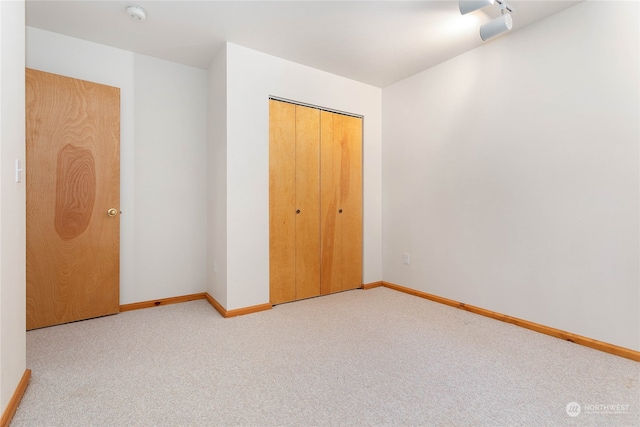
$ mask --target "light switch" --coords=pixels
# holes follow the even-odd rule
[[[409,265],[410,263],[410,257],[409,253],[404,253],[403,256],[403,263]]]
[[[20,183],[21,181],[23,169],[20,166],[20,162],[17,158],[15,161],[15,177],[16,183]]]

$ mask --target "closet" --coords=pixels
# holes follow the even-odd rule
[[[276,100],[270,99],[269,165],[270,257],[270,298],[272,305],[357,288],[362,285],[362,118]]]

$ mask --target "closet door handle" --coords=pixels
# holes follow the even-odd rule
[[[344,211],[341,209],[340,208],[338,212],[341,213]]]
[[[300,212],[300,209],[297,209],[296,212],[296,214],[300,214],[301,210]]]

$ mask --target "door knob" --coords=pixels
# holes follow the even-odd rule
[[[107,211],[107,215],[110,217],[115,217],[118,213],[117,209],[113,208],[111,208]]]
[[[297,211],[296,209],[296,214],[299,214],[301,212],[299,208]]]
[[[341,209],[339,209],[339,213],[342,213],[344,211]]]

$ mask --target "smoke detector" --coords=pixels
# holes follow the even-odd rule
[[[138,6],[133,5],[135,6],[128,6],[126,10],[127,14],[131,20],[138,22],[143,22],[146,18],[146,13],[144,9]]]

